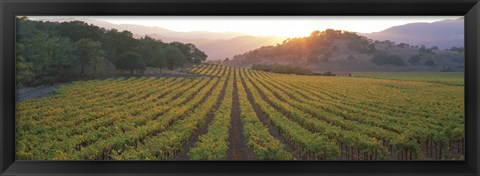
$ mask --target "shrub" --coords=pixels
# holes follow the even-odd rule
[[[411,56],[408,60],[409,63],[413,65],[415,65],[419,63],[421,59],[422,58],[418,55],[415,55]]]
[[[433,66],[434,65],[434,61],[432,60],[428,60],[424,63],[429,66]]]
[[[259,70],[277,73],[290,74],[309,75],[313,74],[311,73],[313,72],[309,70],[299,66],[282,65],[276,64],[272,65],[268,64],[253,64],[251,68],[255,70]]]
[[[403,60],[400,56],[394,54],[390,55],[382,53],[383,54],[378,54],[373,57],[371,61],[372,62],[378,65],[390,65],[401,66],[405,65],[404,61]]]

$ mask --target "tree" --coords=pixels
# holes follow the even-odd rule
[[[99,49],[97,50],[92,51],[92,56],[94,56],[90,60],[88,64],[92,66],[93,68],[93,76],[95,76],[98,70],[103,70],[105,66],[105,52],[103,50]]]
[[[231,60],[227,57],[226,57],[223,62],[224,65],[228,64],[230,61]]]
[[[429,66],[433,66],[434,65],[434,61],[432,60],[428,60],[424,63]]]
[[[293,74],[308,75],[312,75],[313,73],[313,72],[305,68],[298,66],[287,65],[273,64],[275,65],[267,64],[253,64],[251,67],[251,69],[255,70],[259,70],[271,72],[287,74]]]
[[[448,50],[453,51],[455,51],[459,53],[463,53],[464,51],[464,47],[458,47],[460,48],[454,47],[450,47],[452,48]]]
[[[311,33],[310,37],[316,37],[320,35],[322,33],[318,30],[316,30],[312,32]],[[284,42],[285,42],[285,41],[284,40]]]
[[[195,47],[194,51],[193,49],[192,57],[191,59],[192,63],[196,64],[200,64],[203,60],[204,62],[208,56],[204,52],[200,50]]]
[[[353,36],[356,36],[351,38],[347,44],[347,46],[350,50],[357,51],[363,53],[372,53],[376,51],[374,44],[371,42],[374,42],[365,38],[353,35]]]
[[[60,35],[61,36],[70,38],[71,40],[75,42],[80,40],[83,39],[100,40],[100,35],[101,37],[102,32],[98,26],[90,25],[85,22],[81,21],[68,21],[70,22],[65,22],[59,23],[61,24],[56,27],[56,33]]]
[[[408,59],[408,62],[413,65],[416,65],[420,62],[421,58],[419,55],[414,55],[412,56]]]
[[[419,49],[419,53],[422,54],[432,54],[432,50],[429,48],[427,49],[423,44]]]
[[[403,60],[400,56],[394,54],[390,55],[388,54],[382,53],[374,56],[371,61],[372,62],[378,65],[390,65],[401,66],[405,65],[404,61]]]
[[[398,47],[403,48],[408,48],[411,46],[409,44],[401,43],[397,45]]]
[[[19,43],[24,43],[25,48],[22,54],[25,58],[26,61],[32,64],[32,71],[35,75],[35,80],[37,82],[32,84],[36,85],[46,83],[46,82],[53,83],[55,76],[59,75],[60,69],[71,65],[76,58],[74,51],[74,46],[72,42],[67,38],[61,37],[51,37],[47,34],[43,33],[37,33],[30,39],[25,39]]]
[[[55,73],[51,73],[55,75],[59,74],[60,69],[66,67],[71,66],[73,62],[78,58],[75,54],[75,47],[74,43],[72,43],[70,39],[62,37],[63,38],[57,37],[52,40],[55,44],[53,51],[54,50],[53,54],[54,54],[53,66],[55,67],[54,72]]]
[[[169,69],[172,70],[175,68],[183,66],[186,62],[187,61],[185,55],[177,48],[173,46],[169,46],[165,48],[164,47],[166,58],[166,64]]]
[[[79,58],[81,71],[80,69],[80,74],[83,75],[85,74],[84,70],[86,65],[89,64],[93,66],[93,75],[95,75],[98,68],[99,69],[104,64],[105,58],[104,60],[105,54],[106,53],[102,50],[101,43],[96,41],[93,41],[89,39],[82,39],[76,42],[75,43],[75,52]]]
[[[137,47],[136,52],[140,54],[142,57],[146,65],[149,66],[161,67],[164,65],[162,64],[158,65],[159,63],[159,55],[161,55],[161,48],[167,45],[159,40],[154,39],[148,36],[144,36],[146,37],[140,39]],[[161,58],[164,59],[166,58]]]
[[[167,55],[167,51],[163,48],[156,48],[154,52],[152,60],[151,59],[151,64],[156,67],[158,67],[160,69],[165,68],[163,67],[167,66],[167,60],[168,56]]]
[[[194,44],[189,43],[185,44],[178,42],[173,42],[169,44],[176,47],[177,47],[182,54],[184,55],[187,60],[188,61],[195,64],[199,64],[203,61],[205,61],[208,56],[202,51],[197,48],[196,47]]]
[[[16,75],[15,73],[16,79],[16,83],[20,85],[25,83],[27,81],[25,80],[30,80],[33,75],[32,70],[31,72],[32,66],[32,64],[28,63],[25,59],[21,53],[24,51],[24,47],[23,44],[19,43],[17,43],[16,46]]]
[[[120,54],[127,52],[134,52],[137,47],[138,49],[138,45],[139,41],[137,39],[133,38],[133,34],[131,32],[127,31],[118,32],[116,29],[111,29],[105,33],[103,37],[102,42],[103,47],[106,52],[107,56],[107,60],[113,63],[117,62],[116,61],[120,56]]]
[[[50,83],[62,79],[62,69],[67,67],[78,66],[82,76],[86,73],[86,68],[92,68],[94,76],[109,62],[116,65],[122,64],[124,60],[117,62],[121,55],[128,52],[134,52],[140,55],[142,66],[136,67],[135,71],[141,71],[146,65],[161,68],[169,66],[170,69],[182,66],[187,62],[196,63],[200,63],[206,60],[207,55],[192,44],[184,44],[179,42],[175,42],[168,44],[156,39],[146,36],[140,39],[133,38],[133,34],[128,31],[119,31],[115,29],[108,30],[103,28],[80,21],[58,22],[32,21],[25,17],[16,17],[16,31],[17,48],[23,47],[17,50],[17,71],[22,72],[17,74],[17,81],[25,83],[24,85],[38,85],[46,83]],[[75,79],[71,74],[67,79]]]
[[[145,64],[140,54],[133,52],[128,52],[124,53],[119,57],[115,63],[115,66],[117,70],[125,70],[130,71],[131,75],[135,75],[134,74],[135,71],[140,72],[142,72],[146,70]]]

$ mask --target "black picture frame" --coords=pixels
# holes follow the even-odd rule
[[[479,112],[479,87],[480,29],[480,4],[478,0],[295,0],[206,0],[202,1],[188,0],[161,0],[157,1],[145,0],[107,0],[103,1],[87,0],[0,0],[1,19],[0,68],[0,175],[145,175],[301,175],[449,175],[478,176],[480,167]],[[466,152],[465,161],[15,161],[15,78],[15,15],[169,15],[278,15],[282,16],[323,15],[460,15],[465,16],[465,112]]]

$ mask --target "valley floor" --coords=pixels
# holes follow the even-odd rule
[[[368,74],[349,77],[307,76],[278,74],[217,65],[199,65],[188,70],[189,74],[198,76],[112,78],[103,80],[78,81],[59,87],[53,96],[27,100],[17,103],[17,159],[22,160],[413,160],[462,159],[464,151],[464,104],[463,77],[426,77],[409,79],[405,76],[391,76]]]

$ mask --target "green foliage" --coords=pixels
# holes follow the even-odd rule
[[[381,53],[374,56],[371,61],[372,62],[378,65],[390,65],[401,66],[405,65],[404,61],[403,60],[400,56],[393,54],[389,54]]]
[[[32,69],[32,64],[28,63],[25,59],[23,55],[20,54],[24,51],[24,46],[21,44],[17,43],[16,46],[16,72],[17,70],[16,77],[16,84],[21,84],[27,81],[31,81],[28,79],[32,79],[33,74]]]
[[[408,60],[408,64],[409,63],[413,65],[416,65],[420,62],[421,58],[419,55],[415,55],[411,56]]]
[[[173,42],[169,45],[177,47],[182,54],[183,54],[187,61],[195,64],[199,64],[204,61],[206,61],[206,59],[208,56],[202,51],[197,48],[196,47],[196,46],[190,43],[185,44],[178,42]]]
[[[254,70],[259,70],[277,73],[290,74],[309,75],[313,74],[313,72],[309,70],[299,66],[281,65],[277,64],[273,65],[265,64],[255,64],[250,67]]]
[[[190,150],[188,154],[192,160],[215,160],[224,159],[227,157],[228,149],[229,141],[228,143],[230,124],[230,118],[232,109],[233,99],[233,74],[228,66],[227,68],[229,75],[223,79],[228,79],[223,100],[221,100],[220,107],[215,111],[213,122],[209,125],[207,133],[199,137],[199,141]]]
[[[148,36],[144,36],[146,37],[141,38],[139,42],[139,44],[136,49],[136,52],[140,54],[144,60],[145,64],[148,66],[158,67],[161,68],[165,66],[165,63],[166,57],[163,52],[162,47],[163,47],[168,44],[166,44],[159,40],[154,39]]]
[[[140,54],[133,52],[125,52],[127,53],[123,53],[115,63],[116,69],[119,70],[126,70],[130,71],[131,75],[134,75],[135,72],[140,73],[144,73],[142,72],[146,70],[145,64]]]
[[[434,61],[432,60],[428,60],[424,63],[429,66],[433,66],[434,65]]]
[[[357,51],[361,53],[372,53],[376,51],[376,50],[373,44],[372,44],[365,38],[361,38],[359,39],[353,40],[348,43],[347,45],[350,50]]]
[[[17,57],[25,61],[19,61],[25,64],[22,66],[30,65],[33,75],[28,73],[24,74],[20,72],[20,75],[30,75],[30,78],[20,79],[25,81],[30,80],[33,82],[23,82],[24,85],[38,85],[47,82],[43,82],[40,80],[49,80],[48,84],[49,83],[53,83],[54,81],[53,77],[57,76],[60,72],[61,69],[69,66],[73,63],[76,58],[74,51],[73,43],[67,38],[59,37],[51,37],[45,33],[35,33],[31,39],[24,39],[16,45],[20,48],[20,52],[17,53]],[[45,76],[50,78],[48,79],[41,79]]]
[[[70,38],[71,40],[75,42],[84,39],[96,40],[100,40],[102,33],[103,33],[98,26],[90,25],[85,22],[81,21],[72,21],[70,22],[63,22],[58,25],[55,29],[56,29],[56,33],[61,36]]]
[[[79,59],[81,69],[80,74],[84,74],[84,69],[87,64],[92,66],[93,68],[93,75],[95,75],[98,69],[99,70],[100,70],[104,67],[105,63],[105,53],[101,48],[101,43],[96,41],[93,41],[89,39],[82,39],[75,42],[75,51],[76,55]]]
[[[453,51],[455,51],[459,53],[464,53],[465,49],[464,47],[453,47],[448,50]]]
[[[206,60],[207,55],[192,44],[185,44],[178,42],[167,44],[146,36],[140,39],[134,39],[131,31],[119,31],[116,29],[106,29],[80,21],[56,22],[32,21],[25,17],[20,17],[16,19],[17,32],[16,35],[18,52],[16,54],[19,59],[17,62],[17,80],[19,84],[31,86],[32,85],[38,85],[48,83],[41,80],[47,80],[51,83],[58,81],[65,74],[63,70],[76,68],[80,68],[80,74],[76,75],[68,75],[69,78],[74,80],[84,76],[91,76],[86,71],[86,67],[91,67],[93,71],[94,76],[104,69],[108,63],[116,63],[122,53],[135,52],[141,55],[144,65],[161,68],[168,67],[172,69],[183,66],[187,62],[197,64]],[[141,70],[137,64],[137,71]],[[101,72],[108,74],[114,74],[112,73]],[[124,68],[116,68],[120,70]]]
[[[169,47],[164,48],[164,53],[166,57],[166,61],[167,67],[171,70],[176,69],[174,68],[180,67],[187,62],[186,56],[176,47],[171,46],[167,46]]]
[[[112,29],[107,31],[102,35],[102,39],[101,41],[107,56],[107,60],[113,63],[119,58],[122,53],[128,52],[132,52],[137,48],[139,41],[133,38],[133,34],[129,31],[124,31],[120,32],[115,29]]]
[[[423,44],[419,49],[419,53],[420,55],[427,54],[435,54],[432,52],[432,48],[426,48]]]
[[[148,62],[150,66],[152,66],[157,67],[161,69],[167,66],[167,57],[168,59],[167,51],[163,48],[157,48],[153,51],[154,53],[154,57]]]
[[[409,44],[401,43],[397,45],[398,47],[403,48],[408,48],[411,46]]]
[[[449,61],[460,64],[464,64],[465,62],[465,58],[463,54],[459,54],[461,55],[454,55],[450,56],[450,57]]]

